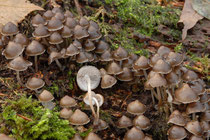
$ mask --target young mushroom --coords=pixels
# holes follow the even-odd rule
[[[38,89],[42,88],[45,84],[45,83],[41,78],[31,77],[33,78],[29,78],[26,84],[26,87],[29,89],[33,90],[37,93],[39,93]]]
[[[54,100],[54,97],[51,92],[50,92],[46,90],[45,90],[43,91],[42,92],[38,97],[39,100],[45,108],[47,108],[51,110],[55,107],[54,103],[51,101]]]

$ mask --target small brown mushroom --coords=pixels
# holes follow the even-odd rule
[[[96,53],[102,54],[103,53],[107,50],[109,49],[109,44],[102,40],[100,40],[96,47],[95,52]]]
[[[3,54],[6,58],[7,59],[13,59],[21,55],[23,52],[25,48],[20,44],[15,42],[10,41],[6,47],[2,52],[2,56]]]
[[[102,140],[98,135],[92,132],[90,132],[85,138],[84,140]]]
[[[133,125],[131,119],[124,115],[119,119],[118,120],[116,124],[118,128],[127,128],[132,126]]]
[[[76,106],[77,104],[74,98],[71,97],[67,95],[66,95],[62,98],[61,98],[60,102],[60,106],[64,108],[68,108]]]
[[[146,106],[139,101],[137,100],[134,101],[129,103],[127,107],[127,112],[129,112],[131,114],[135,115],[139,115],[143,114],[146,110]]]
[[[37,90],[41,88],[45,85],[45,83],[41,78],[33,77],[31,78],[29,78],[26,84],[26,86],[28,89],[35,90],[38,94],[38,91]]]
[[[57,31],[63,28],[63,26],[62,22],[58,19],[53,17],[51,20],[50,19],[47,25],[48,30],[51,31]]]
[[[59,45],[60,44],[63,42],[62,36],[57,32],[55,32],[51,34],[49,40],[50,45],[51,44],[55,44],[58,50],[62,50],[61,49]]]
[[[132,128],[126,132],[125,136],[124,136],[123,140],[144,140],[145,136],[143,132],[139,129],[138,129],[135,127]]]
[[[143,115],[138,115],[140,116],[136,116],[133,121],[133,123],[135,127],[140,129],[143,130],[148,130],[151,126],[150,120],[146,117]]]
[[[203,131],[199,122],[197,121],[191,121],[187,123],[185,127],[189,132],[197,136],[202,136],[203,132]]]
[[[47,23],[43,17],[39,14],[37,14],[37,15],[33,17],[31,22],[34,27],[36,27],[40,24],[46,25]]]
[[[173,126],[169,129],[167,133],[168,137],[169,140],[179,140],[177,139],[181,140],[185,138],[186,136],[187,138],[187,133],[183,127],[177,126],[175,125]]]
[[[79,25],[76,25],[74,29],[74,34],[75,38],[79,40],[85,38],[89,36],[89,35],[86,29],[83,27]]]
[[[65,25],[71,29],[74,29],[77,24],[77,22],[74,18],[68,17],[66,19]]]
[[[25,47],[26,46],[28,45],[28,38],[23,34],[20,33],[16,35],[14,39],[14,42],[18,43]]]
[[[69,120],[70,124],[75,125],[84,125],[90,122],[90,120],[87,115],[83,112],[81,110],[77,109],[70,117]]]
[[[10,36],[10,40],[14,39],[13,38],[13,35],[15,35],[19,32],[18,28],[14,23],[10,22],[9,22],[3,26],[1,32],[2,35],[6,36]]]
[[[70,109],[64,108],[60,111],[60,117],[65,119],[69,119],[73,113],[74,112]]]
[[[175,124],[176,125],[181,126],[185,126],[186,122],[186,121],[182,115],[178,110],[174,110],[176,111],[173,111],[171,115],[170,114],[169,119],[167,123]]]
[[[117,75],[123,73],[123,71],[121,67],[115,62],[114,61],[110,63],[107,68],[107,73],[113,75]]]
[[[134,77],[133,74],[129,68],[125,67],[123,68],[123,72],[117,75],[117,79],[121,81],[132,81]]]
[[[51,101],[54,100],[54,97],[51,92],[47,91],[48,90],[43,90],[42,92],[38,97],[39,100],[45,108],[47,108],[51,110],[55,107],[54,103]]]
[[[54,15],[54,14],[51,10],[46,10],[48,11],[44,12],[43,17],[46,21],[52,20],[51,19]]]

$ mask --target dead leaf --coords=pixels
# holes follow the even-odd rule
[[[198,21],[202,19],[204,17],[200,15],[192,8],[192,0],[185,0],[185,2],[179,22],[183,22],[184,26],[183,30],[182,31],[182,40],[184,40],[186,38],[188,29],[191,29],[197,22]]]
[[[26,0],[0,0],[0,23],[4,24],[3,25],[9,22],[9,21],[14,23],[16,24],[25,18],[25,16],[29,14],[31,12],[35,10],[44,10],[44,9],[40,7],[33,4]]]

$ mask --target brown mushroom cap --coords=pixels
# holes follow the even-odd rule
[[[36,27],[40,24],[46,25],[47,23],[43,17],[39,14],[37,14],[37,15],[33,17],[31,22],[34,27]]]
[[[183,61],[184,58],[182,54],[177,53],[173,52],[170,52],[167,57],[166,60],[170,65],[174,67],[175,66],[176,66],[180,65]]]
[[[210,95],[205,92],[204,94],[200,96],[200,101],[201,103],[205,103],[210,101]]]
[[[47,21],[49,21],[54,15],[54,14],[51,10],[47,10],[43,15],[43,18]]]
[[[58,19],[62,22],[66,21],[65,20],[65,17],[63,13],[59,12],[57,13],[55,13],[54,17]]]
[[[77,39],[75,39],[72,44],[79,49],[83,48],[82,47],[81,41],[80,43]]]
[[[203,132],[208,132],[210,130],[210,126],[209,122],[205,121],[201,121],[200,124],[202,128]]]
[[[77,105],[77,104],[74,98],[71,97],[67,95],[66,95],[62,98],[61,98],[60,102],[60,106],[64,108],[73,107]]]
[[[93,128],[97,131],[99,131],[104,130],[108,128],[108,125],[104,120],[100,119],[98,120],[98,124]]]
[[[98,135],[92,132],[90,132],[85,138],[84,140],[102,140]]]
[[[14,42],[21,44],[23,46],[29,45],[28,44],[28,38],[23,34],[20,33],[16,35],[14,39]]]
[[[76,39],[82,39],[88,37],[89,35],[86,29],[83,27],[79,25],[76,25],[74,29],[74,35]]]
[[[175,126],[173,126],[169,129],[167,133],[168,137],[169,140],[176,140],[180,139],[180,140],[184,139],[187,135],[187,134],[186,130],[182,127],[174,125]]]
[[[62,22],[58,19],[53,17],[51,20],[50,19],[47,25],[48,30],[51,31],[55,31],[59,30],[63,28],[63,26]]]
[[[73,32],[69,27],[65,26],[64,26],[61,32],[62,37],[64,38],[68,38],[73,36]]]
[[[80,51],[80,53],[76,55],[76,62],[79,63],[85,63],[89,61],[84,51]]]
[[[132,81],[134,77],[133,74],[129,68],[125,67],[123,68],[123,72],[117,75],[117,79],[121,81]]]
[[[160,74],[158,73],[154,73],[154,75],[152,76],[148,76],[148,81],[149,83],[153,88],[156,87],[166,86],[167,83],[165,78]]]
[[[34,77],[30,78],[29,78],[26,84],[26,86],[28,89],[35,90],[42,88],[45,84],[45,83],[42,79]]]
[[[113,60],[112,55],[110,51],[111,50],[106,50],[105,52],[101,54],[100,59],[102,61],[108,62]]]
[[[64,108],[60,111],[60,117],[65,119],[69,119],[70,117],[73,113],[74,112],[70,109]]]
[[[99,30],[100,29],[99,25],[95,22],[91,20],[89,22],[90,26],[92,26],[96,29]]]
[[[84,44],[84,48],[86,52],[92,51],[96,48],[94,44],[91,40],[87,39]]]
[[[162,46],[158,49],[157,53],[162,57],[164,57],[168,56],[168,54],[172,51],[170,49],[164,46]]]
[[[32,66],[32,63],[31,62],[24,59],[24,58],[20,56],[18,57],[17,57],[8,63],[7,67],[8,65],[8,69],[9,68],[16,71],[24,71],[30,66]]]
[[[13,59],[17,57],[23,53],[24,49],[24,48],[21,44],[14,42],[10,41],[4,50],[3,49],[2,56],[3,54],[6,58],[7,59]]]
[[[54,7],[52,10],[52,11],[54,14],[59,13],[63,13],[62,9],[59,7]]]
[[[202,113],[201,118],[201,120],[206,121],[210,121],[210,111],[206,110],[208,111],[204,111],[206,112]]]
[[[122,68],[115,62],[114,61],[112,62],[108,65],[107,72],[108,74],[117,75],[123,72]]]
[[[0,140],[15,140],[15,139],[8,136],[2,133],[0,133]]]
[[[113,76],[106,74],[102,76],[101,84],[101,88],[103,89],[110,88],[116,84],[117,82],[117,81]]]
[[[134,76],[144,76],[144,74],[143,70],[136,70],[138,71],[134,70],[134,72],[133,70]]]
[[[43,90],[41,94],[40,93],[38,97],[39,101],[44,102],[48,102],[53,100],[54,98],[54,97],[51,92],[47,91],[48,90]]]
[[[123,67],[133,68],[131,67],[133,67],[133,63],[138,59],[138,56],[136,54],[132,53],[130,54],[128,59],[123,60],[123,64],[122,62]]]
[[[94,57],[92,53],[90,52],[84,52],[88,60],[88,62],[90,62],[94,61]]]
[[[37,41],[35,40],[34,40],[27,46],[26,50],[26,54],[29,56],[34,56],[43,54],[45,51],[45,50],[44,46]]]
[[[139,115],[143,114],[146,110],[146,106],[139,101],[137,100],[134,101],[129,103],[127,107],[127,112],[129,112],[131,114],[135,115]]]
[[[66,53],[66,55],[71,56],[72,56],[76,55],[80,53],[77,47],[76,47],[72,44],[70,44],[68,48],[67,46]]]
[[[197,136],[202,136],[202,134],[203,132],[199,122],[197,121],[191,121],[187,123],[185,127],[189,132]]]
[[[144,130],[148,130],[151,126],[150,120],[146,117],[143,115],[138,115],[140,116],[136,116],[133,121],[134,126],[140,129]]]
[[[118,118],[117,124],[116,124],[118,128],[125,128],[129,127],[133,125],[131,119],[124,115],[119,119]]]
[[[191,87],[193,91],[196,91],[194,92],[198,95],[203,95],[205,93],[205,89],[203,85],[197,81],[193,82],[193,84],[189,87]]]
[[[64,15],[67,19],[68,17],[73,18],[74,16],[71,12],[66,10],[64,14]]]
[[[177,74],[173,71],[169,72],[171,73],[166,74],[165,78],[166,78],[168,84],[171,85],[177,85],[181,80]]]
[[[79,21],[79,23],[82,27],[86,27],[89,26],[89,22],[85,17],[81,17]]]
[[[163,74],[167,74],[172,71],[172,69],[170,65],[166,62],[163,60],[161,59],[157,61],[153,67],[153,71]]]
[[[108,43],[104,42],[106,41],[100,40],[96,47],[95,52],[96,53],[102,54],[103,53],[107,50],[109,49],[109,47]]]
[[[83,140],[81,136],[79,135],[81,134],[76,133],[72,139],[69,140]]]
[[[48,59],[48,65],[49,65],[54,61],[57,59],[59,59],[63,56],[62,55],[60,52],[52,51],[49,56]]]
[[[71,116],[69,119],[70,124],[75,125],[84,125],[90,122],[90,120],[87,115],[83,112],[81,110],[77,109]]]
[[[179,126],[185,126],[186,122],[184,118],[181,113],[177,110],[176,110],[174,111],[173,111],[171,115],[170,114],[169,119],[167,123],[171,123]]]
[[[70,29],[74,29],[77,24],[77,21],[73,18],[70,17],[66,18],[66,20],[65,25],[69,27]]]
[[[189,139],[190,140],[205,140],[203,138],[195,136],[196,135],[192,135]]]
[[[184,73],[183,77],[182,77],[184,81],[194,81],[198,80],[198,76],[195,72],[191,70],[186,70],[188,71]]]
[[[186,104],[198,101],[199,100],[199,96],[197,95],[196,94],[189,86],[188,84],[183,84],[181,88],[177,89],[175,92],[175,99],[180,102]]]
[[[125,60],[128,59],[129,55],[128,57],[128,52],[123,48],[122,47],[118,47],[118,49],[113,52],[113,56],[114,60],[119,61]]]
[[[152,68],[154,66],[157,61],[161,59],[161,56],[158,54],[153,55],[150,59],[149,64]]]
[[[96,40],[101,38],[102,34],[101,35],[100,30],[95,28],[96,27],[90,26],[89,25],[88,31],[89,35],[89,39],[92,40]]]
[[[186,109],[186,113],[189,114],[200,112],[204,112],[206,109],[204,105],[198,101],[193,103],[188,104]]]
[[[41,24],[36,27],[34,32],[32,33],[33,37],[37,37],[42,38],[50,36],[50,34],[47,29],[44,25]]]
[[[61,36],[58,32],[55,32],[50,35],[49,43],[52,44],[60,44],[64,41],[63,40]]]
[[[145,136],[143,132],[135,127],[132,128],[126,132],[125,136],[124,136],[123,140],[144,140]]]
[[[148,59],[144,56],[140,56],[135,62],[133,66],[133,69],[136,70],[146,70],[150,68],[149,64],[148,63]]]
[[[14,23],[10,22],[9,22],[3,26],[1,32],[1,34],[5,36],[9,36],[17,34],[19,32],[18,28]]]

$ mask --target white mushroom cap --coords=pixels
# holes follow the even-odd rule
[[[77,74],[77,83],[81,90],[86,91],[88,90],[88,82],[87,77],[89,76],[91,83],[91,90],[92,90],[98,87],[99,84],[101,79],[101,74],[100,72],[96,67],[92,66],[84,66],[81,68],[80,69]]]

